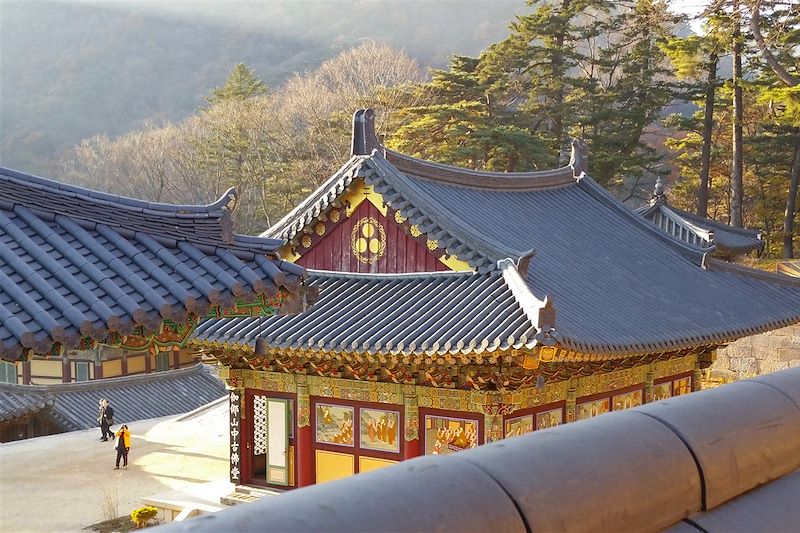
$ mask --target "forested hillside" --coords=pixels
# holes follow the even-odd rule
[[[281,1],[259,2],[142,2],[118,1],[90,2],[25,0],[0,2],[0,164],[45,174],[57,171],[56,161],[82,139],[98,134],[118,135],[141,127],[146,121],[179,120],[192,114],[212,88],[221,84],[234,64],[244,61],[270,86],[277,86],[295,72],[313,69],[321,62],[368,39],[378,39],[406,51],[423,65],[444,66],[452,53],[473,54],[508,33],[507,22],[526,7],[521,1],[469,2],[469,9],[462,9],[464,2],[429,2],[333,0],[322,2]]]

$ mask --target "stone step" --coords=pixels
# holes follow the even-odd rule
[[[228,506],[232,506],[244,503],[247,503],[255,501],[259,499],[259,497],[248,494],[244,494],[240,492],[234,492],[220,497],[220,504]]]
[[[272,489],[268,489],[260,487],[256,487],[247,485],[237,485],[234,490],[239,493],[246,494],[258,497],[267,496],[273,496],[278,494],[283,491]]]

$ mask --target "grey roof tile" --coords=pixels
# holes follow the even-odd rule
[[[290,238],[330,207],[333,201],[359,176],[382,195],[388,206],[424,233],[481,274],[492,273],[504,258],[517,258],[536,250],[526,274],[527,289],[539,301],[549,299],[558,312],[553,335],[563,347],[586,353],[629,355],[664,352],[726,343],[738,338],[800,321],[800,283],[785,276],[765,274],[748,269],[730,267],[706,257],[707,250],[665,232],[620,203],[582,172],[577,177],[572,167],[538,172],[509,174],[472,171],[416,159],[381,148],[368,155],[355,155],[329,180],[265,234]],[[351,318],[336,318],[337,328],[359,328],[358,320],[374,321],[354,306]],[[380,317],[383,322],[405,315],[399,304]],[[424,343],[426,338],[421,330],[415,339],[405,338],[406,342]],[[283,337],[268,337],[269,342],[283,347]],[[337,298],[354,302],[355,296],[345,293]],[[245,328],[243,333],[249,341],[255,333]],[[362,305],[371,310],[375,304],[367,299]],[[333,296],[323,293],[322,299],[328,303]],[[345,336],[335,342],[349,341]]]
[[[309,286],[320,288],[320,297],[309,310],[295,315],[263,318],[239,318],[207,320],[199,325],[192,338],[193,342],[206,346],[236,345],[255,349],[256,340],[261,339],[272,349],[305,349],[315,351],[415,355],[434,353],[446,347],[456,353],[470,354],[492,351],[498,347],[519,348],[532,346],[537,330],[525,308],[518,300],[506,279],[513,267],[509,265],[491,273],[451,272],[394,275],[358,274],[309,270]]]
[[[0,421],[8,420],[43,410],[64,432],[95,427],[99,400],[105,397],[114,409],[114,425],[145,419],[173,415],[188,412],[225,395],[225,387],[219,378],[211,374],[206,366],[200,363],[183,369],[133,376],[95,380],[87,382],[51,385],[18,385],[0,384]]]
[[[49,353],[57,345],[75,348],[86,335],[101,343],[112,330],[125,334],[138,325],[155,332],[164,319],[184,321],[188,313],[203,314],[213,305],[231,306],[237,298],[253,299],[257,295],[274,296],[281,288],[296,294],[305,270],[280,260],[276,251],[283,241],[235,235],[230,231],[230,213],[226,207],[236,192],[229,190],[221,200],[208,206],[180,206],[145,202],[86,190],[0,167],[0,299],[0,359],[17,360],[30,350],[39,354]]]
[[[663,230],[680,239],[705,251],[717,250],[721,253],[734,255],[747,253],[754,250],[762,250],[765,244],[760,231],[744,228],[736,228],[720,222],[669,206],[664,200],[649,206],[645,206],[635,211]]]

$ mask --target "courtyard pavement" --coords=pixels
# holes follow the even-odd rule
[[[0,533],[34,533],[73,532],[115,516],[122,516],[143,505],[142,498],[165,493],[197,492],[204,484],[221,494],[232,492],[232,485],[228,484],[228,403],[226,398],[189,414],[128,423],[132,436],[128,470],[113,470],[116,456],[113,443],[100,441],[100,428],[0,444],[0,501],[3,511],[0,521]]]

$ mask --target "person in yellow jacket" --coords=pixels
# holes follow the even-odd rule
[[[123,458],[123,469],[127,469],[128,459],[128,453],[130,449],[130,432],[127,425],[122,425],[120,429],[115,433],[116,439],[115,448],[117,452],[115,471],[119,469],[120,458]]]

